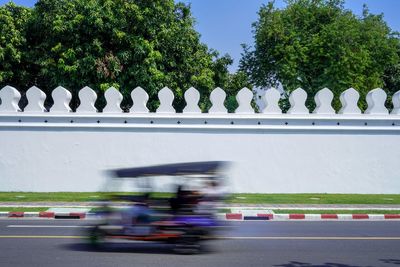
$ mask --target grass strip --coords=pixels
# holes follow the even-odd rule
[[[276,209],[278,210],[273,210],[274,213],[279,214],[400,214],[400,210],[298,210],[296,209],[292,210],[280,209]]]
[[[231,194],[226,202],[233,204],[306,204],[400,204],[400,194]],[[113,195],[121,195],[134,194],[136,193],[90,192],[48,192],[44,193],[24,192],[0,192],[0,202],[83,202],[98,201],[104,199],[108,199]],[[153,193],[153,197],[169,197],[173,195],[170,193]]]
[[[254,204],[400,204],[400,194],[232,194],[227,203]]]
[[[105,199],[109,199],[114,196],[119,195],[132,195],[140,193],[112,192],[46,192],[42,193],[32,192],[0,192],[0,202],[85,202],[100,201]],[[153,197],[167,197],[172,196],[172,193],[152,193]]]
[[[0,207],[0,212],[38,212],[45,211],[49,209],[48,207]]]

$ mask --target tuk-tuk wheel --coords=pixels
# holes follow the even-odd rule
[[[105,233],[100,229],[97,226],[90,230],[89,235],[89,240],[91,245],[96,249],[101,249],[104,245],[105,237]]]
[[[174,253],[175,252],[179,254],[197,254],[201,252],[201,246],[198,238],[196,237],[189,237],[183,236],[185,237],[180,238],[175,245],[174,249]]]

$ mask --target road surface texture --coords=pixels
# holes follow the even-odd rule
[[[258,221],[250,222],[233,222],[221,239],[210,243],[210,252],[196,255],[178,255],[173,253],[170,246],[150,243],[113,243],[102,251],[95,251],[90,248],[81,237],[85,226],[96,221],[62,220],[56,220],[2,219],[0,223],[0,267],[11,266],[128,266],[216,266],[220,267],[231,266],[246,266],[316,267],[320,266],[339,267],[400,266],[400,221],[379,221],[303,222],[267,222]]]

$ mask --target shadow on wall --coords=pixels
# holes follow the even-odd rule
[[[282,267],[372,267],[372,265],[370,266],[352,265],[337,263],[328,263],[313,265],[315,264],[301,262],[291,261],[291,262],[284,264],[279,265],[275,265],[273,266]],[[380,259],[381,262],[385,264],[396,265],[400,265],[400,259]],[[386,265],[381,265],[384,266]]]

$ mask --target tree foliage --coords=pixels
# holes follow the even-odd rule
[[[288,0],[285,9],[276,9],[273,2],[261,7],[258,21],[253,24],[255,43],[254,49],[245,45],[240,68],[249,75],[251,81],[257,86],[274,86],[279,80],[283,85],[284,89],[288,92],[300,87],[306,90],[310,99],[320,89],[327,87],[333,91],[336,97],[333,105],[338,109],[340,105],[338,98],[341,92],[350,87],[357,89],[361,94],[361,99],[365,99],[366,93],[373,88],[382,87],[388,91],[396,90],[385,80],[385,76],[396,71],[395,65],[399,63],[398,49],[399,45],[399,36],[391,31],[383,19],[383,16],[370,14],[365,6],[363,16],[358,18],[351,11],[344,9],[343,0]],[[313,108],[312,101],[308,101],[309,108]],[[365,101],[361,101],[361,107],[365,109]]]
[[[26,81],[27,77],[24,61],[24,52],[26,45],[26,24],[30,14],[30,9],[18,6],[12,3],[8,4],[0,7],[0,83],[8,82],[15,83],[18,81]]]
[[[29,79],[11,80],[9,75],[3,74],[2,84],[12,82],[17,88],[27,88],[34,84],[49,94],[56,86],[61,85],[73,92],[73,107],[77,106],[77,91],[85,86],[89,86],[101,95],[110,86],[117,87],[125,97],[123,104],[126,108],[129,104],[129,92],[139,85],[146,90],[150,97],[148,107],[154,111],[158,104],[157,92],[166,86],[173,90],[176,98],[173,104],[178,111],[182,110],[185,104],[183,97],[184,91],[192,86],[198,89],[201,94],[200,106],[205,110],[208,104],[206,97],[227,72],[226,57],[218,58],[218,53],[208,50],[207,46],[201,43],[199,34],[194,30],[194,22],[189,6],[169,0],[39,0],[32,10],[26,10],[26,15],[29,19],[22,22],[25,32],[21,31],[15,33],[18,43],[13,46],[23,47],[24,62],[29,74]],[[19,59],[18,55],[10,55],[13,60]],[[10,3],[4,9],[11,6],[16,7]],[[15,16],[10,14],[9,21]],[[14,25],[18,24],[14,17]]]
[[[246,87],[252,90],[253,86],[249,81],[249,77],[244,72],[240,71],[233,73],[229,73],[228,68],[233,62],[233,59],[227,54],[221,57],[218,57],[218,53],[214,52],[215,57],[218,58],[214,61],[214,65],[213,69],[215,74],[214,80],[216,88],[217,87],[223,88],[227,95],[225,102],[228,112],[234,112],[238,106],[236,99],[236,95],[238,91],[242,88]],[[254,102],[252,107],[256,107]]]

